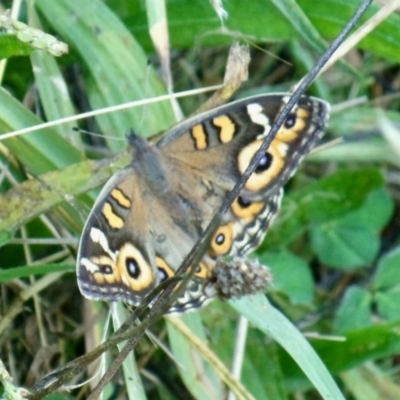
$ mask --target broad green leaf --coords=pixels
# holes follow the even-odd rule
[[[399,308],[400,300],[400,292],[398,288],[396,291],[392,291],[378,292],[374,295],[374,299],[376,303],[378,311],[380,317],[389,322],[396,321],[400,320],[400,306]]]
[[[295,193],[291,200],[301,207],[304,214],[305,219],[312,222],[319,222],[331,220],[335,217],[340,216],[361,206],[372,190],[382,186],[384,182],[380,171],[374,168],[366,168],[357,170],[341,170],[332,175],[322,178],[317,182]]]
[[[372,191],[360,208],[332,221],[313,226],[311,230],[311,244],[314,250],[321,260],[326,264],[333,267],[351,270],[355,268],[367,266],[373,261],[377,254],[379,249],[379,230],[383,228],[389,220],[393,212],[393,202],[386,191],[381,189]]]
[[[379,248],[379,238],[373,230],[367,227],[360,225],[350,225],[346,221],[339,220],[315,226],[311,230],[311,246],[322,262],[328,266],[348,270],[353,270],[357,268],[368,266],[377,255]]]
[[[400,268],[400,247],[398,247],[383,256],[379,261],[378,265],[372,286],[374,290],[385,290],[399,287],[400,281],[399,266]]]
[[[371,311],[371,305],[372,299],[370,294],[368,291],[357,286],[353,286],[348,288],[342,301],[334,321],[335,331],[340,333],[363,328],[370,326],[372,324]]]
[[[379,188],[379,189],[371,191],[360,208],[351,212],[343,217],[341,220],[349,225],[354,224],[366,227],[378,232],[385,227],[392,217],[394,210],[394,203],[393,199],[389,194],[387,190],[383,188]]]
[[[274,248],[291,243],[301,235],[307,228],[309,224],[320,224],[325,221],[328,225],[322,230],[328,234],[331,230],[330,223],[362,205],[371,191],[383,185],[383,179],[380,171],[374,168],[366,168],[354,171],[348,170],[341,170],[301,189],[285,195],[281,210],[275,223],[265,242],[265,247]],[[322,229],[318,225],[317,229]]]
[[[304,304],[308,305],[312,303],[314,286],[312,276],[309,267],[305,261],[289,252],[283,250],[278,252],[267,252],[259,257],[261,263],[269,267],[272,273],[273,281],[271,289],[281,291],[285,293],[293,304]]]

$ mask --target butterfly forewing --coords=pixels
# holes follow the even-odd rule
[[[247,99],[220,107],[203,116],[196,116],[174,129],[157,145],[172,157],[180,160],[209,181],[216,182],[231,190],[253,158],[288,99],[289,95],[267,95]],[[302,97],[278,132],[257,169],[245,186],[247,196],[263,198],[276,191],[285,184],[304,156],[318,139],[322,136],[328,113],[328,104],[318,99],[306,97]]]

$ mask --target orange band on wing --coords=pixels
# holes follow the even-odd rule
[[[103,206],[102,211],[103,216],[105,217],[109,225],[114,229],[120,229],[124,226],[124,221],[116,214],[109,203],[105,203]]]
[[[130,208],[131,206],[131,202],[129,198],[118,188],[116,188],[112,190],[110,194],[113,199],[122,207],[126,208]]]
[[[200,124],[193,126],[191,133],[192,137],[194,140],[196,149],[200,150],[204,150],[208,147],[207,136],[206,132],[204,130],[203,126]]]
[[[241,205],[238,199],[238,197],[232,204],[231,208],[235,216],[239,218],[247,221],[251,221],[255,219],[258,214],[263,210],[265,206],[265,202],[252,202],[245,206]]]
[[[230,142],[233,138],[236,130],[233,121],[226,115],[222,115],[213,119],[213,123],[215,126],[220,128],[219,137],[219,138],[222,143],[226,143]]]

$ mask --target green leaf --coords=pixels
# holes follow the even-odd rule
[[[146,395],[143,381],[142,381],[138,366],[133,351],[131,351],[124,360],[122,367],[125,381],[127,384],[126,389],[129,400],[146,400],[147,396]],[[111,315],[114,330],[117,331],[125,321],[129,312],[121,301],[113,303]],[[127,342],[120,342],[117,346],[120,352],[122,351],[126,343]]]
[[[321,2],[317,2],[310,0],[299,0],[300,5],[318,30],[323,33],[324,37],[333,38],[338,34],[345,24],[353,15],[361,3],[356,0],[325,0]],[[358,47],[372,52],[394,62],[400,62],[399,44],[400,42],[400,33],[397,28],[400,23],[400,16],[396,13],[392,13],[392,15],[376,27],[371,34],[370,34],[359,43]],[[377,5],[371,4],[359,23],[360,24],[364,23],[376,13],[381,8]]]
[[[48,174],[41,176],[40,180],[31,179],[21,184],[4,194],[0,196],[0,203],[3,205],[0,208],[0,235],[5,238],[12,233],[25,222],[65,200],[65,194],[72,195],[77,195],[94,188],[105,182],[115,170],[121,168],[127,164],[129,159],[128,155],[123,153],[120,155],[102,162],[86,161],[72,165],[62,170],[49,172]]]
[[[357,286],[352,286],[347,290],[339,308],[334,323],[335,331],[340,333],[363,328],[370,326],[372,324],[371,313],[371,307],[372,299],[370,294],[368,291]]]
[[[399,308],[400,300],[400,292],[399,290],[393,291],[377,292],[374,297],[374,299],[376,302],[379,314],[383,319],[390,322],[392,321],[396,321],[400,320],[400,306]]]
[[[384,319],[388,321],[400,320],[400,310],[399,306],[400,296],[400,276],[399,272],[400,258],[400,247],[397,247],[385,255],[379,260],[375,276],[371,288],[374,292],[374,297],[378,310],[380,316]]]
[[[306,262],[300,258],[287,251],[282,250],[278,252],[267,252],[259,257],[261,263],[268,266],[271,270],[273,278],[272,289],[284,292],[293,304],[303,304],[308,305],[312,303],[314,286],[310,269]]]
[[[359,209],[345,215],[341,218],[335,219],[329,222],[313,226],[311,230],[311,245],[321,261],[330,266],[343,269],[350,270],[369,265],[374,259],[379,251],[380,243],[378,233],[387,223],[391,217],[394,206],[393,201],[385,190],[381,189],[372,191],[366,199],[364,203]]]
[[[27,56],[31,54],[33,50],[29,44],[21,42],[16,36],[15,34],[0,34],[0,60],[9,58],[15,56]]]
[[[25,168],[35,175],[39,175],[49,171],[75,163],[82,160],[82,156],[78,150],[67,141],[58,135],[57,131],[51,128],[47,128],[24,135],[7,139],[2,141],[18,158]],[[2,88],[0,88],[0,104],[2,104],[2,111],[0,117],[0,132],[4,133],[40,124],[43,122],[21,103],[14,98]]]
[[[317,182],[295,193],[291,200],[301,207],[306,219],[312,222],[321,222],[331,220],[335,217],[340,216],[361,206],[372,190],[381,187],[384,183],[381,172],[375,168],[367,168],[356,170],[341,170],[332,175],[325,177]]]
[[[130,101],[154,97],[165,93],[165,88],[153,69],[147,65],[148,58],[139,44],[117,17],[102,1],[97,0],[81,2],[79,6],[79,13],[76,12],[76,5],[68,0],[60,0],[56,2],[49,0],[37,0],[37,5],[46,18],[65,39],[71,45],[78,51],[90,73],[88,81],[88,95],[93,108],[98,109],[103,107],[121,104]],[[96,119],[105,135],[112,137],[108,142],[109,147],[115,151],[120,150],[126,146],[125,136],[131,128],[141,135],[146,136],[156,133],[172,125],[175,121],[169,102],[158,102],[150,105],[146,105],[145,109],[138,107],[126,111],[100,115]],[[114,140],[116,137],[123,138],[123,141]]]
[[[31,56],[31,60],[38,90],[43,108],[45,112],[47,120],[52,121],[75,115],[75,110],[68,92],[67,83],[63,78],[61,71],[54,57],[42,51],[36,51]],[[77,125],[76,121],[57,125],[53,129],[57,131],[61,136],[72,144],[82,152],[83,148],[80,135],[74,133],[73,129]],[[34,8],[29,8],[29,19],[31,24],[36,27],[42,29]]]
[[[400,390],[397,384],[387,372],[385,366],[381,366],[370,362],[355,369],[349,371],[345,371],[340,374],[341,381],[344,381],[349,391],[355,399],[370,400],[380,400],[384,399],[391,400],[395,400],[400,398]]]
[[[310,46],[316,50],[321,53],[326,49],[326,44],[320,35],[301,8],[298,2],[293,0],[271,0],[274,5],[278,8],[296,30],[298,35],[305,39]]]
[[[244,316],[255,326],[278,342],[292,357],[314,385],[319,392],[323,399],[344,399],[334,380],[330,375],[325,366],[316,354],[311,346],[301,333],[286,319],[286,317],[273,307],[263,295],[257,295],[255,296],[250,296],[237,300],[230,300],[229,304],[237,310],[240,314]]]
[[[353,270],[357,268],[368,266],[374,259],[378,252],[380,244],[379,239],[375,232],[367,227],[360,225],[354,225],[348,224],[344,219],[331,222],[316,226],[311,229],[311,246],[321,261],[328,266],[348,270]]]
[[[392,217],[395,207],[393,198],[391,197],[386,189],[382,187],[376,190],[371,191],[359,209],[351,212],[343,217],[342,220],[348,224],[355,224],[366,227],[378,232],[385,227]]]
[[[249,36],[253,41],[289,41],[295,38],[299,38],[299,26],[305,26],[307,31],[303,34],[315,44],[314,34],[307,33],[311,29],[327,40],[333,39],[353,15],[359,6],[359,2],[355,0],[325,0],[321,2],[316,2],[312,0],[300,0],[295,3],[305,16],[306,23],[302,24],[297,12],[290,13],[290,9],[286,5],[288,19],[284,18],[272,0],[253,0],[245,5],[239,1],[231,1],[223,4],[229,15],[224,24],[229,31],[234,32],[239,31],[243,37]],[[231,38],[220,31],[221,24],[210,4],[201,0],[177,0],[167,3],[167,9],[169,28],[172,46],[176,48],[188,48],[195,42],[199,45],[210,45],[227,44],[231,42]],[[400,24],[400,17],[394,13],[377,27],[360,43],[359,47],[370,51],[395,62],[400,62],[400,33],[397,28]],[[108,2],[113,9],[117,9],[128,27],[143,45],[148,49],[152,49],[152,44],[148,34],[147,27],[146,12],[141,3],[134,4],[123,2],[119,0],[113,0]],[[372,3],[363,18],[364,22],[378,11],[379,6]]]
[[[265,336],[256,331],[255,333],[253,329],[248,332],[248,339],[246,345],[246,357],[242,373],[242,381],[244,382],[256,399],[288,400],[284,367],[280,363],[278,355],[279,344],[273,343],[265,344]],[[260,348],[263,348],[264,352],[260,352]]]
[[[400,247],[397,247],[390,252],[384,255],[379,261],[373,283],[373,290],[385,290],[399,287],[400,281],[399,267],[400,265]]]
[[[375,168],[366,168],[355,171],[347,170],[341,170],[301,189],[284,196],[282,208],[272,230],[269,234],[265,243],[268,248],[274,248],[289,244],[298,238],[307,229],[309,222],[315,226],[324,222],[330,222],[358,208],[365,202],[368,195],[375,189],[380,187],[384,184],[381,172]],[[328,226],[322,229],[328,234],[333,226]]]
[[[39,265],[23,267],[10,268],[6,269],[0,271],[0,282],[7,282],[13,279],[21,278],[38,275],[42,275],[50,273],[67,271],[70,272],[75,271],[75,265],[69,264],[64,264],[59,263],[55,264],[51,264]]]
[[[400,346],[399,333],[400,323],[398,322],[387,324],[382,324],[361,329],[346,332],[346,336],[323,339],[312,340],[312,344],[319,356],[327,366],[332,373],[336,373],[356,367],[368,361],[378,360],[387,357],[396,356],[400,351]],[[303,385],[308,384],[304,381],[302,371],[292,362],[290,354],[287,354],[284,350],[279,350],[279,356],[280,362],[285,368],[287,386],[298,386],[300,381],[303,379]]]

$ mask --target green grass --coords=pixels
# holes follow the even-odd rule
[[[227,302],[216,300],[204,309],[185,316],[178,321],[161,319],[150,328],[155,339],[144,336],[127,362],[105,390],[104,399],[221,399],[230,388],[240,398],[271,399],[396,399],[400,397],[398,367],[400,311],[398,306],[400,281],[399,196],[400,137],[396,131],[400,118],[399,84],[400,16],[392,14],[334,67],[321,76],[307,92],[330,102],[333,107],[325,141],[344,136],[344,142],[309,156],[288,186],[280,213],[266,239],[254,255],[264,264],[269,265],[275,280],[264,295]],[[102,184],[117,170],[129,162],[125,137],[130,129],[147,137],[173,126],[176,120],[170,103],[165,101],[46,128],[0,141],[1,178],[0,185],[0,280],[2,284],[0,332],[0,358],[17,388],[31,388],[47,374],[95,348],[102,340],[109,305],[84,301],[78,290],[74,270],[77,245],[85,219]],[[0,33],[0,56],[8,60],[0,91],[0,134],[93,110],[166,94],[149,29],[163,21],[163,14],[153,2],[82,0],[37,0],[34,8],[21,9],[19,19],[69,44],[69,54],[56,58],[19,41],[14,32]],[[224,1],[229,16],[222,27],[208,0],[178,0],[166,3],[171,52],[171,68],[175,92],[222,83],[228,49],[235,39],[249,43],[252,58],[248,80],[235,96],[290,90],[308,71],[355,11],[357,1],[252,1],[249,6],[238,0]],[[235,355],[236,329],[241,315],[250,320],[239,381],[228,373]],[[205,94],[178,100],[185,116],[195,111],[207,98]],[[52,399],[88,398],[90,383],[80,388],[54,393]],[[121,306],[113,311],[113,323],[118,327],[128,311]],[[95,374],[93,369],[71,378],[70,384],[76,384]],[[104,135],[102,139],[71,129],[76,126]],[[115,349],[107,354],[103,372],[116,355]],[[374,14],[378,8],[370,6],[363,21]],[[188,333],[179,323],[192,329]],[[35,239],[49,239],[36,244]]]

